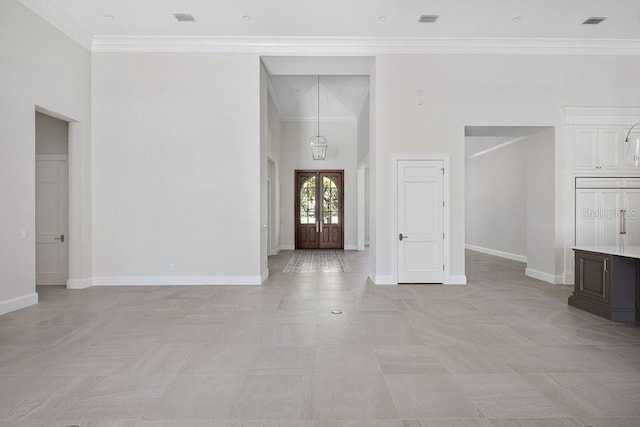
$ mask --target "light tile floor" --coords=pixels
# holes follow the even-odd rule
[[[271,276],[264,286],[94,288],[74,292],[58,287],[38,288],[41,304],[0,317],[0,427],[15,426],[62,427],[75,424],[82,427],[273,426],[483,427],[530,426],[595,427],[640,426],[640,326],[614,323],[567,306],[570,287],[549,285],[523,276],[523,264],[471,252],[467,253],[468,286],[413,285],[375,286],[366,281],[368,253],[345,252],[352,273],[282,273],[292,253],[284,252],[270,259]],[[330,314],[331,309],[342,309],[342,315]]]

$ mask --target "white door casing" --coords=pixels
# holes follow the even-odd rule
[[[66,155],[37,155],[36,160],[36,285],[66,285],[68,279],[69,255],[69,245],[68,194],[68,168]]]
[[[398,160],[396,169],[397,201],[396,208],[397,228],[397,283],[443,283],[445,278],[444,245],[445,232],[444,197],[444,162],[440,160]]]

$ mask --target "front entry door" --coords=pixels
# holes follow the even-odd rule
[[[444,244],[444,197],[443,176],[444,166],[442,161],[412,161],[398,161],[397,175],[397,210],[398,228],[397,232],[398,244],[398,283],[442,283],[444,276],[443,252]]]
[[[296,249],[344,249],[343,239],[344,232],[343,227],[344,220],[343,215],[343,171],[305,171],[295,170],[295,233]]]

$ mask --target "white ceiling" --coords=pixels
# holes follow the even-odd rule
[[[532,52],[531,43],[547,52],[640,54],[640,0],[322,0],[30,0],[19,0],[83,45],[96,51],[144,51],[216,49],[232,51],[254,45],[263,54],[275,46],[286,55],[296,52],[295,47],[303,42],[321,56],[333,53],[341,46],[340,54],[351,52],[361,55],[370,44],[399,53],[398,48],[417,49],[422,43],[424,49],[448,48],[452,51],[464,53],[475,46],[493,53],[493,48],[513,53]],[[338,61],[329,57],[318,59],[262,58],[272,78],[271,91],[285,119],[314,116],[317,110],[311,80],[302,75],[317,74],[336,77],[324,81],[320,106],[322,116],[351,119],[359,110],[368,90],[368,76],[372,62],[370,57]],[[193,23],[178,23],[172,14],[176,12],[191,12],[197,20]],[[419,16],[425,14],[441,15],[435,24],[417,23]],[[590,16],[608,17],[603,23],[594,26],[580,24]]]
[[[640,1],[636,0],[344,0],[215,0],[20,0],[36,10],[49,9],[50,13],[65,16],[91,35],[169,36],[282,37],[410,37],[537,38],[596,39],[640,39]],[[192,12],[197,23],[177,23],[172,12]],[[436,24],[417,24],[418,17],[423,14],[441,15]],[[594,26],[580,25],[589,16],[603,16],[608,18],[601,24]],[[243,21],[243,16],[249,16],[251,20]],[[111,15],[115,19],[107,19],[104,15]]]
[[[465,155],[467,158],[489,150],[501,148],[510,144],[519,142],[530,136],[549,128],[548,127],[532,126],[465,126]]]
[[[361,76],[336,75],[330,76],[322,75],[320,79],[320,91],[319,95],[320,105],[320,118],[326,120],[335,120],[356,119],[369,92],[369,76]],[[269,77],[270,83],[270,92],[276,104],[282,119],[287,121],[298,120],[317,120],[318,114],[318,83],[317,76],[305,75],[300,76],[286,75],[273,75]]]

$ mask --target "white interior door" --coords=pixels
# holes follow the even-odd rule
[[[68,277],[68,180],[68,173],[66,156],[56,155],[58,156],[38,156],[36,163],[36,285],[66,285]]]
[[[444,165],[442,161],[402,160],[398,162],[397,175],[397,215],[398,261],[397,265],[398,283],[443,283],[444,279],[444,206],[443,171]]]

